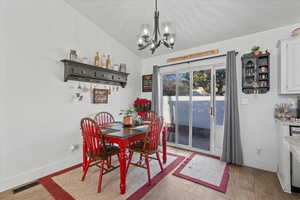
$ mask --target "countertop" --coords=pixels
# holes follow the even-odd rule
[[[287,120],[279,119],[275,119],[276,122],[288,125],[295,126],[300,126],[300,121],[298,120],[299,121]]]

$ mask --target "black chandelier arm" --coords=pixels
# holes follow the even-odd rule
[[[156,44],[158,41],[160,36],[159,23],[159,11],[155,11],[154,18],[154,28],[153,39],[155,42]]]
[[[164,47],[165,46],[168,48],[172,48],[172,46],[165,40],[163,40]]]
[[[150,46],[151,42],[147,42],[145,45],[141,46],[139,46],[138,50],[142,50],[148,48],[146,47]]]

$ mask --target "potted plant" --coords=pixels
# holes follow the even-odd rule
[[[261,51],[259,49],[261,48],[258,46],[253,46],[251,50],[252,50],[253,54],[257,56],[261,54]]]
[[[135,100],[133,105],[135,110],[138,114],[139,115],[141,116],[145,114],[144,113],[151,110],[151,100],[150,100],[143,98],[138,98]]]
[[[135,111],[132,109],[127,109],[125,110],[121,110],[120,115],[123,115],[123,125],[126,126],[133,126],[133,118],[135,115]]]

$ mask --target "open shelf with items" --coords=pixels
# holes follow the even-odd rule
[[[270,87],[270,71],[269,58],[270,54],[268,53],[263,53],[258,55],[252,54],[254,53],[250,53],[242,56],[242,91],[246,94],[259,94],[266,93],[269,91]]]
[[[75,61],[65,59],[60,61],[64,63],[64,81],[72,80],[84,82],[98,83],[103,84],[112,85],[116,85],[120,86],[124,88],[126,86],[129,73],[126,73],[108,69],[88,64],[82,63]]]

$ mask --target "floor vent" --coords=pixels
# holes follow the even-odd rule
[[[13,189],[13,193],[15,194],[16,193],[26,190],[39,184],[39,182],[35,181],[36,182],[32,182],[28,184],[22,186],[15,189]]]

